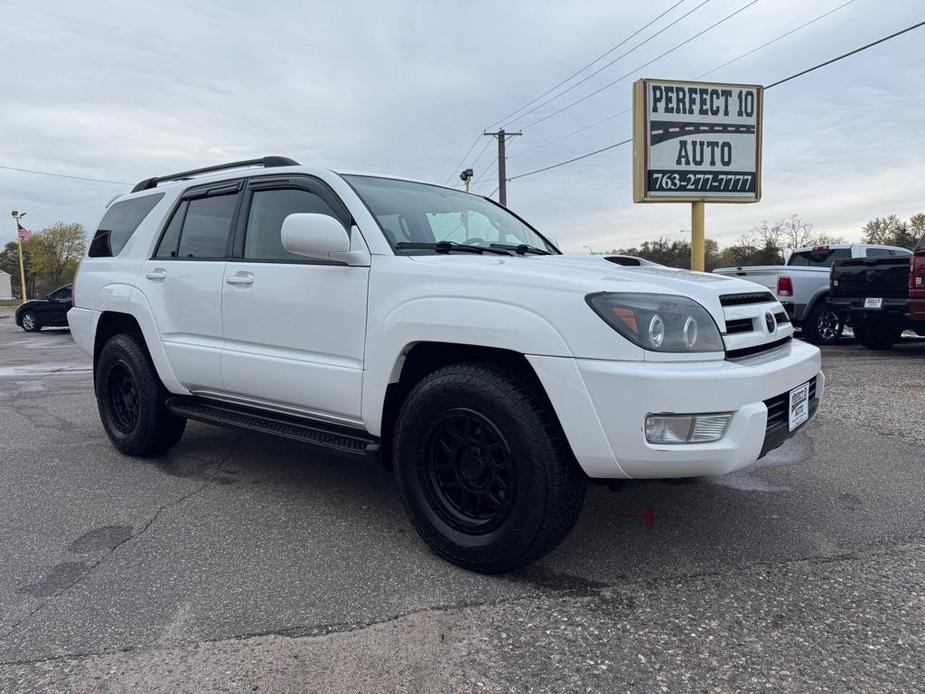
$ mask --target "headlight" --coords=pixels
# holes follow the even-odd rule
[[[655,294],[602,292],[586,296],[586,301],[593,310],[614,329],[635,344],[645,349],[660,352],[719,352],[725,350],[722,338],[713,318],[700,304],[686,297]]]

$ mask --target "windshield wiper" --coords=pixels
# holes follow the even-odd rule
[[[487,252],[497,254],[510,255],[508,251],[497,248],[464,244],[444,240],[434,242],[396,242],[395,247],[405,249],[431,249],[445,253],[452,251],[468,252],[481,254]]]
[[[492,243],[490,246],[498,249],[511,250],[521,255],[530,253],[544,255],[550,255],[550,252],[540,248],[526,244],[508,244]]]

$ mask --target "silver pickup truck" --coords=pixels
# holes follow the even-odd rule
[[[799,248],[794,251],[785,265],[716,268],[713,273],[745,279],[764,286],[774,293],[785,308],[794,326],[801,328],[803,338],[815,344],[831,344],[839,341],[846,318],[828,303],[830,270],[835,262],[844,259],[901,256],[911,255],[911,251],[904,248],[880,245],[856,244],[834,244],[832,245]]]

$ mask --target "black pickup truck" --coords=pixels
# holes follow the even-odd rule
[[[925,323],[910,321],[908,304],[911,256],[874,258],[854,258],[835,263],[830,274],[830,304],[845,315],[852,326],[856,339],[870,349],[888,349],[896,343],[904,330],[909,329],[925,336]]]

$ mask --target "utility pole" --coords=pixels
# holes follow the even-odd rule
[[[495,137],[498,142],[498,172],[499,182],[498,191],[500,204],[506,205],[506,161],[505,146],[507,137],[517,136],[521,136],[523,132],[506,132],[503,128],[495,132],[486,132],[482,135]]]
[[[28,300],[27,296],[26,281],[24,269],[24,257],[22,241],[22,234],[20,233],[21,219],[26,213],[13,210],[12,216],[17,225],[17,237],[19,254],[20,278],[21,300],[23,304]]]

